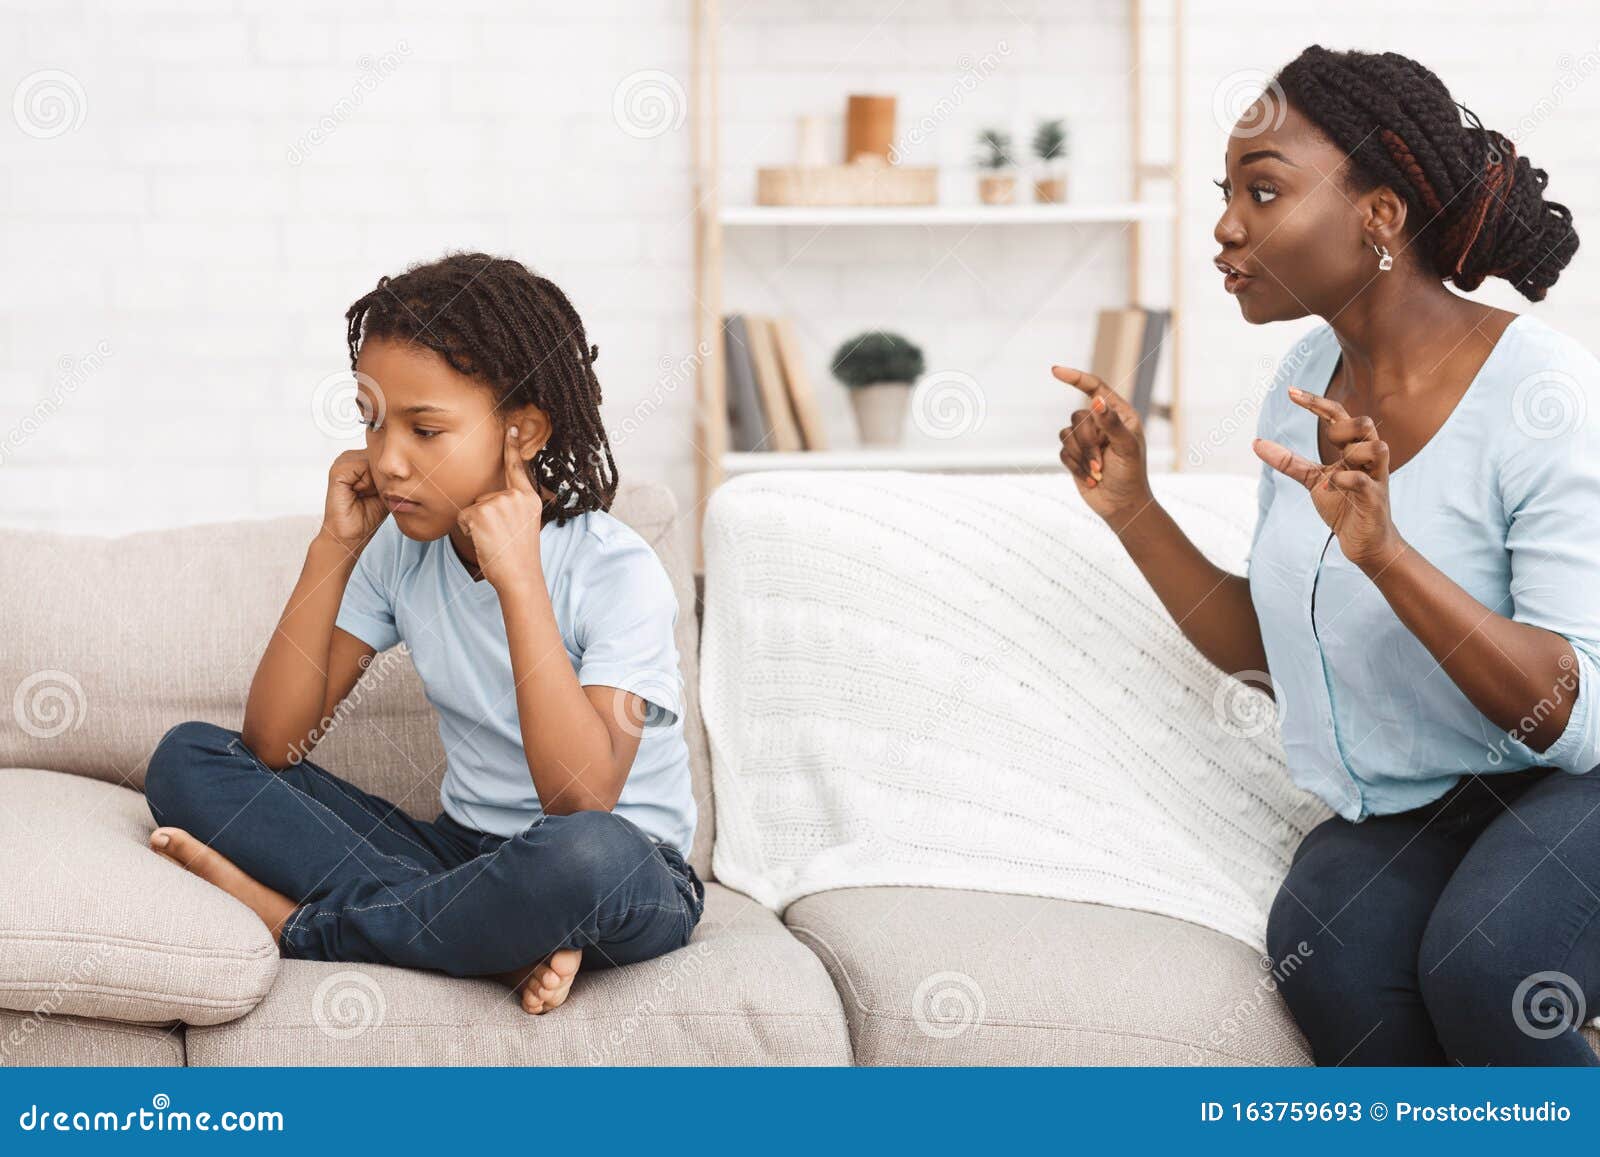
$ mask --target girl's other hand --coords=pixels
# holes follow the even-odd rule
[[[388,506],[375,488],[366,449],[351,449],[340,454],[330,468],[321,533],[353,552],[359,552],[388,515]]]
[[[1073,477],[1086,504],[1118,533],[1139,513],[1154,502],[1147,471],[1145,439],[1140,418],[1129,403],[1093,374],[1062,366],[1051,367],[1055,378],[1075,387],[1088,397],[1089,406],[1071,413],[1070,425],[1059,432],[1062,462]]]

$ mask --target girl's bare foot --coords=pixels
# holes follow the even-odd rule
[[[220,853],[183,830],[175,827],[159,827],[151,834],[149,844],[151,848],[201,878],[225,891],[251,908],[267,926],[276,942],[279,938],[282,927],[297,905],[286,896],[257,881]]]
[[[560,949],[529,970],[521,969],[499,975],[501,979],[519,990],[524,1011],[531,1014],[541,1014],[562,1004],[568,997],[573,980],[580,968],[582,949]]]

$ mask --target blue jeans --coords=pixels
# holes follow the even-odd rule
[[[1271,909],[1267,939],[1280,991],[1320,1065],[1598,1065],[1598,1059],[1577,1028],[1600,1010],[1600,768],[1583,775],[1538,766],[1524,771],[1464,777],[1445,797],[1419,808],[1353,823],[1335,816],[1306,833]]]
[[[277,772],[267,767],[242,742],[239,732],[204,722],[185,722],[167,731],[150,759],[144,789],[157,824],[182,828],[230,859],[246,873],[299,904],[281,931],[281,953],[289,958],[380,963],[435,970],[457,976],[489,975],[528,967],[558,948],[582,948],[586,971],[647,960],[686,945],[703,911],[705,887],[678,851],[614,812],[588,811],[544,817],[511,838],[480,832],[443,815],[428,823],[306,761]]]

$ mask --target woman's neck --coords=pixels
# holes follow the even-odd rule
[[[1329,381],[1329,391],[1359,400],[1364,411],[1378,398],[1428,389],[1436,380],[1441,366],[1487,318],[1499,311],[1456,295],[1437,282],[1413,277],[1382,283],[1390,274],[1382,273],[1377,281],[1329,320],[1342,351],[1334,381]]]

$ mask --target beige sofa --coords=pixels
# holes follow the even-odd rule
[[[149,1065],[408,1064],[1268,1064],[1308,1064],[1308,1052],[1255,952],[1236,940],[1182,921],[1132,910],[1014,895],[918,888],[860,888],[810,895],[777,914],[712,880],[716,812],[697,702],[697,623],[686,527],[664,487],[625,486],[613,510],[655,545],[677,584],[691,754],[701,817],[691,861],[709,886],[705,914],[689,946],[652,962],[582,975],[565,1007],[539,1018],[523,1014],[501,984],[377,966],[283,960],[250,911],[146,849],[152,823],[140,792],[146,758],[169,726],[194,718],[238,728],[251,675],[317,525],[313,516],[232,523],[101,539],[0,531],[6,597],[0,601],[0,676],[13,707],[0,740],[0,874],[0,1063]],[[352,695],[352,710],[316,750],[315,761],[421,816],[434,817],[443,755],[431,712],[409,662],[398,650],[379,657]],[[916,1003],[937,974],[965,977],[982,992],[982,1009],[952,1025]]]

